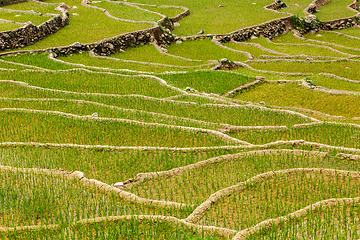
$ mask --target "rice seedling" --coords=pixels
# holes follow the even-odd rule
[[[201,66],[199,67],[194,64],[192,69],[191,66],[184,68],[181,66],[186,66],[190,63],[183,63],[186,61],[177,61],[177,64],[183,64],[185,65],[167,66],[150,64],[139,62],[134,62],[118,61],[113,59],[105,58],[95,58],[89,56],[88,52],[85,52],[81,54],[75,54],[71,56],[59,57],[58,59],[68,63],[81,64],[90,67],[96,67],[109,68],[114,70],[125,69],[136,71],[152,73],[158,73],[178,71],[186,71],[194,69],[208,69],[212,66],[208,65],[203,66],[198,63],[196,64]],[[168,59],[172,57],[159,56],[161,55],[158,52],[159,58],[154,57],[157,61],[157,58],[160,62],[164,62],[165,59]],[[164,58],[164,61],[160,59]],[[211,65],[215,67],[215,64]]]
[[[28,146],[30,147],[13,147],[9,148],[5,147],[0,147],[0,164],[5,165],[24,168],[64,169],[66,171],[73,171],[75,170],[83,172],[87,178],[94,179],[110,184],[118,182],[123,182],[134,177],[140,172],[154,172],[164,170],[169,170],[176,167],[189,165],[209,158],[224,155],[231,153],[235,153],[240,150],[227,150],[217,149],[205,151],[196,150],[188,152],[181,152],[169,150],[150,150],[146,151],[136,150],[118,150],[120,151],[73,148],[39,147],[39,148]]]
[[[311,109],[323,112],[332,115],[350,117],[359,117],[360,113],[357,106],[360,104],[358,96],[344,95],[334,95],[327,93],[319,92],[312,89],[306,89],[302,86],[299,86],[295,83],[291,83],[287,84],[264,84],[253,89],[253,90],[241,93],[234,98],[254,102],[259,102],[264,101],[266,104],[280,106],[287,106]]]
[[[320,32],[316,34],[312,33],[306,34],[304,37],[307,39],[311,39],[340,45],[347,47],[354,48],[359,48],[360,40],[360,39],[348,38],[350,37],[340,35],[329,31],[330,32]],[[359,54],[358,50],[357,53],[358,54]]]
[[[353,148],[359,148],[360,146],[358,141],[359,137],[359,128],[355,126],[344,126],[340,124],[335,124],[325,123],[321,125],[316,125],[299,128],[295,128],[285,129],[277,131],[271,130],[262,131],[256,130],[248,130],[240,131],[236,133],[229,133],[229,135],[238,139],[254,144],[263,144],[276,141],[282,141],[300,139],[311,142],[315,142],[333,146],[337,146]]]
[[[282,176],[276,176],[270,180],[252,184],[241,191],[234,193],[229,197],[218,203],[215,207],[210,210],[202,220],[202,224],[213,225],[241,230],[251,227],[258,223],[267,219],[276,218],[289,214],[319,201],[334,198],[351,198],[359,196],[359,183],[358,179],[347,176],[336,175],[331,177],[324,174],[314,173],[305,173],[299,172],[294,175],[284,177]]]
[[[187,66],[194,66],[207,64],[207,61],[188,61],[170,56],[164,54],[159,52],[155,47],[154,45],[142,45],[144,46],[139,46],[132,48],[126,49],[126,51],[124,52],[120,52],[110,55],[110,57],[126,60],[130,60],[143,62],[154,63],[159,63],[168,65]]]
[[[202,39],[204,40],[185,41],[180,44],[172,44],[167,48],[169,53],[174,55],[183,57],[191,59],[202,60],[218,60],[224,58],[229,59],[233,61],[242,61],[247,60],[247,57],[243,54],[231,51],[220,47],[212,43],[210,39]]]
[[[113,16],[122,19],[126,19],[136,21],[153,21],[155,22],[161,19],[161,16],[160,16],[156,14],[145,11],[126,5],[115,2],[102,1],[102,2],[92,4],[90,5],[104,9],[105,9]]]
[[[88,43],[95,42],[105,38],[116,36],[122,33],[130,32],[138,30],[150,28],[154,24],[140,23],[134,23],[117,21],[108,17],[101,11],[86,7],[81,5],[81,1],[75,0],[62,1],[70,7],[76,6],[78,8],[70,10],[70,24],[62,29],[58,32],[42,40],[41,40],[30,46],[25,47],[24,49],[43,49],[51,47],[64,46],[72,44],[75,42]],[[26,4],[30,3],[25,1],[23,8],[29,10],[30,6],[27,8]],[[47,3],[59,3],[56,1],[47,1]],[[72,15],[72,13],[76,13],[79,15]]]
[[[295,55],[299,55],[304,54],[310,56],[314,56],[335,57],[345,57],[345,55],[338,52],[326,50],[325,52],[325,49],[318,46],[312,45],[313,46],[305,45],[307,46],[295,45],[278,45],[271,43],[267,42],[266,38],[261,37],[253,40],[250,40],[247,42],[259,44],[264,47],[284,54]]]
[[[1,142],[19,142],[66,143],[98,145],[133,146],[153,146],[176,147],[218,146],[225,145],[235,145],[234,141],[223,139],[219,136],[211,135],[207,132],[195,131],[154,125],[150,126],[142,126],[145,124],[120,121],[104,121],[93,119],[80,119],[61,115],[45,113],[33,113],[9,110],[1,112]]]
[[[334,0],[329,2],[320,8],[320,11],[314,14],[322,21],[325,21],[337,19],[350,17],[355,15],[355,13],[346,7],[349,5],[353,3],[353,1],[351,0],[345,0],[347,1],[341,0]]]
[[[323,239],[336,237],[338,239],[356,239],[360,237],[359,232],[359,207],[358,203],[354,203],[349,206],[343,206],[340,201],[335,207],[321,211],[323,212],[315,213],[308,213],[305,219],[296,221],[290,221],[289,223],[285,223],[283,227],[274,227],[269,230],[263,231],[253,236],[259,239],[275,239],[285,239],[293,238],[302,239],[311,239],[318,238]]]
[[[174,74],[166,74],[159,76],[166,80],[170,84],[178,87],[184,90],[186,87],[190,87],[199,91],[209,93],[213,93],[222,95],[231,90],[243,85],[256,79],[245,75],[235,74],[230,72],[224,71],[196,71],[198,72],[193,72]]]
[[[235,155],[233,159],[225,160],[212,164],[204,165],[198,168],[183,171],[182,173],[172,177],[166,176],[147,180],[133,186],[130,190],[137,195],[147,198],[160,200],[164,199],[168,201],[172,201],[186,203],[194,203],[198,205],[206,200],[211,194],[223,189],[237,184],[257,175],[265,172],[296,168],[330,168],[359,171],[359,164],[349,161],[341,161],[328,157],[315,157],[306,152],[297,153],[299,152],[286,151],[283,153],[274,151],[274,153],[262,154],[261,153],[244,155],[239,156]],[[238,220],[243,219],[240,216]]]

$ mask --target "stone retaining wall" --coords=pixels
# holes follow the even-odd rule
[[[31,23],[19,28],[13,30],[0,32],[0,50],[12,49],[17,48],[21,48],[32,44],[56,32],[63,27],[69,24],[69,13],[64,8],[61,12],[61,15],[57,15],[49,20],[37,26]]]
[[[0,7],[3,6],[17,3],[21,2],[25,2],[28,0],[0,0]]]
[[[304,13],[307,14],[312,14],[317,12],[320,8],[320,7],[325,5],[329,3],[331,1],[329,0],[315,0],[311,3],[310,3],[308,7],[304,9]]]

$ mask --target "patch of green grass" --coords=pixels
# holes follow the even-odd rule
[[[334,51],[326,50],[323,48],[315,46],[316,45],[310,46],[288,45],[278,45],[271,43],[267,42],[266,38],[261,37],[256,39],[247,41],[250,42],[259,44],[262,46],[269,49],[274,50],[281,53],[292,55],[300,55],[302,54],[310,56],[316,56],[335,57],[345,57],[345,55]]]
[[[312,77],[312,79],[315,85],[325,87],[331,89],[343,90],[350,91],[355,91],[360,92],[360,83],[352,82],[350,82],[342,80],[327,76],[321,75],[316,75]]]
[[[310,39],[328,42],[329,43],[333,43],[341,45],[346,47],[359,48],[360,43],[360,39],[355,39],[344,36],[339,35],[335,33],[327,32],[320,32],[316,34],[312,33],[306,34],[304,37],[308,39]],[[359,54],[359,52],[356,53]]]
[[[268,55],[274,56],[278,55],[271,52],[263,50],[254,46],[248,45],[239,44],[231,42],[228,42],[224,44],[224,45],[233,49],[239,50],[242,51],[248,52],[252,55],[256,57],[258,57],[261,55]]]
[[[304,37],[309,39],[310,37],[308,36],[312,36],[312,39],[320,41],[325,41],[325,42],[315,42],[304,40],[294,37],[292,32],[279,36],[271,40],[274,42],[277,43],[293,43],[304,44],[304,43],[323,46],[327,46],[336,50],[341,51],[339,52],[355,55],[360,55],[360,50],[350,49],[344,48],[346,47],[336,46],[332,45],[331,42],[337,44],[345,46],[349,46],[348,43],[352,42],[354,41],[349,41],[348,42],[349,38],[346,39],[342,38],[345,42],[344,43],[340,41],[338,37],[340,35],[330,34],[330,36],[334,38],[328,39],[330,40],[326,42],[325,38],[323,40],[323,34],[325,34],[325,36],[329,36],[329,34],[325,32],[319,32],[315,34],[311,33],[304,35]],[[356,45],[352,45],[353,49],[355,47],[356,49]]]
[[[356,13],[348,9],[347,6],[354,2],[352,1],[354,0],[333,0],[321,7],[319,12],[315,13],[316,16],[322,21],[327,21],[337,19],[350,17],[356,15]]]
[[[207,64],[207,62],[205,61],[199,62],[189,61],[185,61],[185,60],[173,57],[161,53],[152,45],[144,45],[142,46],[138,46],[133,48],[129,48],[124,51],[126,52],[118,52],[111,55],[109,56],[112,57],[127,60],[131,60],[145,62],[154,63],[158,63],[170,65],[187,66],[194,66],[198,65]],[[184,70],[186,69],[181,69]]]
[[[234,97],[237,99],[254,102],[259,102],[263,101],[267,104],[272,105],[281,106],[300,107],[320,111],[332,115],[341,115],[347,117],[359,117],[360,115],[359,109],[360,105],[360,100],[358,96],[336,95],[332,95],[328,93],[318,92],[311,89],[306,89],[302,86],[297,86],[297,84],[263,84],[249,91],[244,92]]]
[[[204,29],[205,33],[218,34],[228,33],[242,28],[258,24],[277,18],[283,17],[283,14],[275,13],[271,11],[266,11],[263,7],[271,3],[267,0],[258,0],[255,5],[253,0],[249,0],[237,1],[233,0],[227,1],[223,0],[215,2],[208,0],[204,0],[200,2],[196,2],[188,0],[157,0],[153,1],[145,0],[138,0],[133,2],[161,5],[171,5],[187,7],[191,11],[190,15],[180,21],[181,26],[177,27],[173,32],[175,34],[181,36],[195,35],[200,29]],[[222,4],[225,7],[217,7]]]
[[[192,68],[171,67],[165,66],[152,65],[150,64],[134,63],[118,61],[110,59],[102,58],[98,58],[90,57],[88,53],[86,52],[80,54],[75,54],[71,56],[61,57],[57,58],[69,63],[83,64],[83,65],[87,66],[107,68],[116,69],[127,69],[137,71],[141,71],[151,73],[160,73],[168,71],[184,71],[184,70],[188,71],[192,69]],[[190,63],[183,61],[179,61],[175,59],[169,59],[172,57],[163,57],[157,54],[157,57],[155,54],[153,59],[159,61],[164,62],[168,59],[171,61],[178,63],[182,63],[187,65]],[[199,67],[194,66],[194,69],[208,69],[212,66],[208,66],[197,68]],[[120,57],[120,54],[115,55]],[[200,63],[195,63],[198,64]]]
[[[108,17],[101,11],[82,6],[80,0],[66,0],[65,3],[69,6],[77,6],[77,9],[70,10],[70,23],[55,34],[51,35],[44,39],[39,41],[32,45],[24,48],[25,50],[34,49],[43,49],[53,47],[70,45],[75,42],[86,43],[91,43],[107,38],[116,36],[124,33],[153,27],[153,24],[133,23],[117,21]],[[72,13],[80,14],[77,16],[73,16]],[[48,1],[51,2],[58,2],[56,1]]]
[[[355,26],[355,27],[346,28],[337,30],[335,31],[345,34],[350,35],[356,37],[360,37],[360,28]]]
[[[0,115],[0,120],[2,128],[0,130],[1,133],[0,142],[25,142],[58,143],[66,143],[98,145],[131,146],[153,146],[176,147],[187,147],[210,146],[233,145],[233,142],[228,142],[216,136],[198,132],[160,126],[143,126],[139,124],[114,121],[100,121],[96,119],[76,119],[60,115],[41,113],[30,113],[15,111],[3,111]]]
[[[360,144],[358,140],[360,136],[360,129],[352,126],[347,126],[328,124],[324,124],[319,126],[309,126],[301,128],[293,128],[275,131],[273,130],[262,131],[256,130],[248,130],[240,131],[236,133],[230,133],[231,136],[254,144],[265,144],[271,142],[279,141],[296,140],[300,140],[300,139],[311,142],[321,143],[333,146],[338,146],[352,148],[359,148]]]
[[[355,163],[350,161],[340,162],[336,159],[315,157],[305,153],[301,153],[297,155],[291,152],[277,153],[261,155],[252,155],[236,157],[231,159],[182,172],[181,174],[173,177],[163,177],[147,180],[133,186],[130,190],[137,195],[152,199],[163,199],[176,202],[200,204],[210,197],[210,195],[220,190],[237,184],[257,175],[265,172],[283,170],[281,169],[302,168],[332,168],[359,171],[359,166]],[[233,228],[233,226],[222,226]],[[238,220],[243,218],[239,216]]]
[[[178,94],[178,92],[160,84],[157,80],[146,77],[142,77],[120,76],[103,73],[91,73],[81,70],[75,70],[77,71],[63,72],[18,72],[0,72],[1,79],[23,81],[31,85],[38,87],[84,93],[93,93],[114,94],[125,95],[129,94],[144,95],[155,97],[169,97]]]
[[[287,7],[279,10],[281,12],[286,12],[291,13],[297,16],[301,17],[305,17],[305,13],[302,11],[313,1],[311,0],[305,0],[301,1],[295,0],[285,0],[287,1],[283,1],[286,3]]]
[[[38,15],[23,13],[18,12],[14,12],[0,11],[0,18],[3,19],[17,22],[24,23],[30,21],[35,25],[39,25],[44,22],[45,22],[53,17],[50,16]]]
[[[156,6],[157,7],[149,6],[139,6],[144,9],[145,9],[162,14],[171,18],[172,17],[174,17],[183,12],[184,10],[180,8],[172,7]]]
[[[1,56],[0,59],[11,62],[20,63],[24,64],[43,68],[51,70],[62,70],[78,68],[77,66],[73,66],[64,64],[59,62],[57,62],[49,58],[48,57],[48,53],[46,52],[44,53],[20,54],[16,55]]]
[[[244,61],[248,59],[244,54],[239,53],[228,50],[220,47],[212,43],[210,39],[205,39],[203,40],[186,41],[181,44],[172,44],[168,47],[169,53],[175,55],[191,59],[206,60],[218,60],[224,58],[229,59],[233,61]]]
[[[255,183],[244,190],[233,194],[219,203],[208,212],[202,221],[207,225],[213,225],[240,230],[252,227],[258,223],[268,219],[277,218],[291,213],[322,200],[334,198],[351,198],[359,196],[359,181],[346,177],[337,176],[329,177],[324,174],[314,174],[297,173],[296,175],[278,176],[261,183]]]
[[[124,150],[118,151],[74,148],[61,148],[25,147],[16,147],[6,148],[0,148],[0,164],[2,165],[27,168],[63,169],[66,171],[82,171],[88,179],[94,179],[111,184],[118,182],[125,181],[136,176],[139,172],[152,172],[156,171],[169,170],[176,167],[189,165],[209,158],[237,152],[239,150],[223,150],[219,149],[204,151],[191,151],[187,152],[160,150],[139,151],[135,150]]]
[[[325,62],[327,61],[321,62],[309,62],[305,61],[301,62],[289,62],[283,61],[275,62],[249,62],[248,64],[252,67],[256,69],[289,73],[302,73],[309,74],[314,73],[312,74],[323,73],[330,73],[342,77],[355,80],[360,80],[359,74],[360,66],[358,62],[354,62],[345,60],[338,60],[340,61]]]
[[[46,175],[42,173],[22,172],[15,172],[0,170],[0,182],[2,186],[0,193],[2,197],[2,206],[0,210],[1,215],[0,224],[5,227],[12,227],[36,225],[44,225],[57,224],[68,225],[81,219],[124,214],[131,214],[152,213],[155,212],[144,208],[138,208],[121,203],[122,199],[117,194],[109,194],[106,196],[98,189],[94,187],[86,187],[78,180],[70,180],[65,177]]]
[[[137,8],[115,2],[101,1],[103,2],[93,4],[91,5],[108,10],[109,13],[115,17],[122,19],[127,19],[135,21],[157,21],[161,19],[161,16],[138,9]]]
[[[22,2],[16,3],[9,5],[2,6],[2,8],[16,10],[30,11],[32,10],[36,12],[39,12],[43,14],[50,13],[56,14],[60,14],[60,12],[55,10],[56,6],[44,4],[40,4],[36,2],[30,2],[26,1],[28,2]]]
[[[340,203],[331,208],[316,212],[309,212],[304,219],[297,220],[293,219],[279,227],[275,226],[267,230],[263,229],[260,233],[251,236],[262,240],[275,239],[288,239],[292,238],[305,239],[329,239],[335,236],[338,239],[357,239],[360,237],[359,232],[359,222],[360,208],[358,203],[354,203],[349,206],[343,206]]]
[[[85,95],[67,94],[30,89],[9,83],[1,83],[0,88],[1,96],[13,98],[22,98],[26,96],[29,98],[55,98],[76,99],[80,99],[92,101],[120,107],[128,109],[133,109],[166,114],[180,117],[184,117],[199,120],[216,123],[221,123],[240,126],[263,125],[286,125],[291,126],[296,124],[309,122],[301,117],[283,113],[273,112],[244,107],[235,108],[237,107],[212,106],[197,104],[186,104],[183,102],[162,101],[161,99],[148,99],[132,96],[125,96],[117,98],[109,96],[95,96]],[[146,122],[149,119],[145,117],[143,118]],[[137,119],[142,119],[142,116],[138,116]]]
[[[19,28],[23,25],[21,25],[14,23],[8,22],[4,22],[0,21],[0,31],[7,31]]]
[[[254,78],[229,72],[223,71],[197,71],[199,72],[194,72],[174,74],[160,75],[170,84],[183,89],[187,88],[185,87],[190,87],[199,91],[209,93],[213,93],[222,95],[229,91],[247,83],[255,80]]]

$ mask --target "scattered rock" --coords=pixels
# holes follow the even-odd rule
[[[258,4],[254,2],[255,3],[251,3],[254,5]]]
[[[198,32],[196,33],[198,34],[204,34],[204,30],[202,29]]]
[[[72,9],[77,9],[77,6],[73,6]]]
[[[78,16],[80,14],[76,13],[72,13],[73,16]]]
[[[191,87],[187,87],[186,86],[185,91],[191,92],[195,92],[195,89],[189,88]]]
[[[98,117],[99,116],[97,112],[95,112],[90,116],[94,117]]]
[[[181,44],[182,42],[183,41],[180,40],[176,41],[176,44]]]
[[[20,17],[22,15],[15,15],[15,17]]]
[[[180,26],[180,23],[176,22],[175,21],[174,26]]]
[[[123,188],[124,187],[124,183],[122,182],[118,182],[112,185],[115,187],[118,188]]]
[[[322,35],[320,34],[315,35],[318,37],[322,37]]]
[[[83,45],[79,42],[75,42],[71,45],[73,46],[76,47],[80,47]]]
[[[258,102],[260,103],[258,104],[265,105],[265,102],[263,101],[262,102]]]
[[[218,7],[225,7],[222,5],[218,5]]]
[[[295,4],[293,5],[299,7],[301,5],[297,4]]]
[[[254,35],[253,34],[250,38],[253,40],[259,38],[257,37]]]

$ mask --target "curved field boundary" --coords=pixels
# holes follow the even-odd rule
[[[334,146],[302,140],[292,140],[290,141],[278,141],[265,144],[261,145],[230,145],[226,146],[206,147],[179,148],[163,147],[158,147],[140,146],[136,147],[122,146],[98,145],[65,144],[55,143],[24,142],[4,142],[0,143],[0,147],[19,147],[23,146],[34,147],[42,147],[47,148],[51,147],[58,148],[70,148],[89,149],[103,151],[103,150],[110,151],[121,151],[125,150],[144,151],[175,151],[184,152],[199,151],[218,150],[222,149],[229,150],[231,149],[246,150],[258,149],[259,150],[269,149],[279,147],[289,147],[298,148],[302,146],[309,147],[316,150],[322,150],[327,151],[332,150],[341,151],[343,152],[360,154],[360,149]]]
[[[20,168],[0,165],[0,171],[30,172],[36,173],[40,173],[45,174],[51,176],[62,176],[66,177],[70,179],[78,179],[83,186],[94,187],[99,188],[104,194],[111,193],[115,193],[119,195],[125,203],[153,207],[163,207],[161,208],[170,207],[178,208],[191,207],[195,207],[192,205],[184,204],[180,203],[164,201],[152,200],[140,197],[132,193],[124,191],[97,180],[93,179],[89,179],[85,177],[84,173],[78,171],[70,172],[63,171],[57,170],[41,169],[37,168]]]
[[[132,109],[123,108],[111,105],[104,104],[102,103],[84,100],[70,99],[64,99],[50,98],[46,99],[42,98],[10,98],[0,97],[0,100],[19,101],[23,101],[28,102],[32,101],[37,102],[61,102],[59,101],[78,103],[86,104],[90,104],[106,108],[114,109],[126,112],[138,113],[149,114],[153,116],[161,117],[170,119],[187,121],[211,126],[215,128],[215,127],[220,128],[218,127],[231,128],[235,128],[239,127],[252,128],[252,126],[234,126],[226,124],[210,122],[203,121],[189,118],[174,116],[176,115],[171,115],[158,113],[154,112],[150,112],[142,110]],[[268,126],[271,127],[277,127],[275,126]],[[170,100],[169,98],[166,99]],[[182,96],[184,95],[179,95]]]
[[[342,95],[359,96],[360,94],[360,92],[343,90],[331,89],[326,88],[321,86],[315,86],[305,81],[307,80],[303,79],[301,80],[268,80],[264,81],[267,82],[271,84],[284,83],[301,83],[301,87],[302,86],[307,89],[315,91],[322,92],[333,95]]]
[[[211,41],[216,45],[222,48],[226,49],[230,51],[237,52],[237,53],[245,55],[246,57],[250,59],[254,59],[254,57],[255,56],[251,55],[251,53],[244,51],[242,51],[234,49],[227,47],[222,44],[221,43],[220,41],[215,38],[214,37]]]
[[[345,160],[359,161],[360,159],[360,155],[348,154],[342,153],[338,153],[335,157],[343,160],[347,159]]]
[[[255,184],[267,181],[275,177],[280,176],[287,176],[296,175],[297,173],[316,174],[323,174],[327,176],[344,176],[359,179],[360,177],[360,172],[340,170],[333,169],[313,168],[296,168],[294,169],[290,169],[275,171],[268,172],[257,175],[245,181],[233,186],[220,190],[212,195],[203,203],[196,208],[193,213],[188,216],[185,221],[192,223],[196,223],[200,221],[209,209],[210,209],[218,203],[225,198],[229,197],[232,193],[237,192],[243,191],[249,188]]]
[[[120,122],[150,127],[163,127],[173,129],[180,129],[185,131],[194,132],[199,133],[197,132],[206,133],[212,135],[228,142],[231,142],[235,144],[252,145],[252,144],[240,140],[229,136],[225,134],[218,131],[207,129],[191,127],[180,126],[172,125],[157,123],[150,123],[127,119],[113,118],[96,117],[88,116],[81,116],[73,114],[56,111],[35,110],[31,109],[17,108],[0,108],[0,112],[19,112],[34,113],[49,114],[67,117],[68,118],[80,119],[84,120],[85,119],[99,121],[103,121]]]
[[[72,224],[73,226],[82,225],[90,225],[98,223],[109,222],[118,222],[124,220],[136,220],[140,223],[157,222],[167,222],[175,226],[179,225],[183,225],[196,232],[200,234],[204,234],[206,235],[210,234],[214,234],[221,237],[230,238],[234,236],[237,231],[224,228],[217,227],[211,226],[203,226],[189,223],[174,217],[169,216],[153,215],[123,215],[121,216],[114,216],[100,217],[88,219],[84,219],[77,221]],[[60,230],[62,225],[53,225],[36,225],[20,227],[12,228],[14,227],[0,227],[0,232],[25,232],[31,230],[31,231],[54,230]]]
[[[89,53],[90,57],[106,59],[114,61],[139,64],[146,65],[159,66],[177,68],[181,68],[185,69],[190,68],[200,68],[205,67],[212,66],[215,64],[211,63],[199,65],[189,66],[173,65],[158,63],[148,62],[144,62],[132,60],[127,60],[105,56],[100,56],[93,53],[95,52],[90,51]]]
[[[44,14],[47,16],[52,16],[52,18],[44,22],[37,26],[33,25],[31,22],[19,28],[13,30],[0,32],[1,36],[2,45],[0,50],[7,50],[27,46],[31,45],[36,42],[53,34],[60,30],[62,28],[69,24],[69,14],[67,10],[59,5],[59,10],[62,14]],[[37,12],[31,11],[12,10],[10,9],[0,8],[0,11],[15,12],[38,15],[43,15]]]
[[[317,202],[295,212],[289,214],[285,216],[279,217],[280,218],[266,220],[250,228],[242,230],[237,233],[232,240],[242,240],[251,238],[254,235],[263,231],[270,230],[274,226],[283,227],[283,224],[289,223],[298,222],[306,218],[309,213],[316,213],[321,212],[327,209],[332,209],[339,206],[350,206],[354,204],[360,204],[360,198],[358,197],[356,198],[341,198],[329,199]]]
[[[104,14],[108,17],[113,19],[117,21],[120,21],[134,23],[146,23],[153,24],[154,27],[158,26],[156,25],[158,24],[154,21],[137,21],[133,20],[125,19],[118,18],[110,14],[107,9],[104,9],[96,6],[90,5],[89,5],[87,0],[82,0],[81,3],[82,6],[94,9],[100,11],[104,12]],[[125,5],[130,6],[138,9],[143,11],[145,10],[138,7],[132,6],[131,4],[127,4]],[[122,4],[122,2],[108,1],[107,2],[117,3],[118,4]],[[159,15],[158,13],[155,14]],[[164,17],[166,16],[161,16]],[[154,13],[153,11],[152,13]]]
[[[272,107],[278,109],[290,109],[303,112],[306,112],[310,114],[314,114],[321,117],[321,118],[332,119],[340,119],[347,120],[345,119],[356,120],[360,120],[360,117],[346,118],[348,117],[341,116],[337,116],[331,115],[318,111],[310,109],[303,108],[297,107],[286,107],[274,106],[274,105],[270,107]],[[321,122],[320,119],[319,122]]]
[[[161,47],[154,41],[151,43],[149,44],[152,44],[158,51],[158,52],[167,56],[168,56],[179,59],[186,61],[193,62],[203,62],[203,60],[195,59],[191,59],[175,55],[167,53],[167,49],[165,49]]]
[[[324,44],[329,45],[335,46],[341,48],[357,51],[360,51],[360,48],[356,48],[348,47],[342,45],[329,42],[322,41],[318,40],[305,38],[296,34],[294,34],[294,38],[295,37],[302,40],[312,42]],[[349,57],[360,57],[356,55],[347,54],[340,51],[342,53],[346,55],[349,55]],[[330,32],[325,30],[320,30],[320,32],[322,31],[326,32]],[[318,46],[322,46],[320,45],[315,45]],[[333,48],[328,47],[331,49]],[[326,47],[325,45],[324,47]],[[336,51],[338,51],[337,49]]]
[[[233,40],[229,41],[231,42],[239,45],[247,45],[255,47],[264,51],[268,51],[267,52],[283,56],[284,57],[292,57],[288,54],[283,53],[267,48],[266,48],[261,45],[256,43],[240,42]],[[277,56],[273,56],[271,57],[275,57]],[[259,58],[261,56],[260,54]]]
[[[319,75],[327,76],[333,78],[334,78],[345,81],[355,83],[360,83],[360,81],[356,80],[352,80],[347,78],[341,77],[334,74],[326,73],[319,73]]]
[[[335,31],[329,31],[323,30],[323,32],[332,33],[342,36],[353,39],[360,40],[360,37],[358,37],[342,33]]]
[[[253,156],[260,156],[277,154],[282,153],[292,153],[295,155],[300,155],[307,154],[315,156],[320,156],[324,158],[328,155],[327,153],[312,151],[299,150],[283,149],[272,149],[268,150],[259,150],[255,151],[243,152],[235,154],[225,155],[217,157],[212,158],[198,162],[182,167],[175,168],[165,171],[154,172],[142,173],[137,174],[136,178],[133,178],[123,182],[122,188],[126,189],[130,189],[134,184],[139,184],[145,180],[149,180],[154,179],[165,177],[165,178],[169,178],[180,175],[185,171],[212,166],[212,165],[225,162],[240,161],[242,157]]]
[[[17,22],[9,20],[4,19],[0,19],[0,22],[11,23],[22,26],[25,26],[27,24],[22,22]]]
[[[329,3],[331,1],[329,0],[315,0],[311,2],[303,11],[306,15],[310,15],[314,13],[320,9],[320,7],[325,5]]]
[[[266,80],[263,78],[257,78],[256,80],[249,83],[243,85],[228,92],[222,95],[223,97],[232,96],[244,90],[246,90],[250,88],[259,84],[263,83]]]
[[[276,43],[272,41],[268,38],[266,38],[267,42],[275,45],[282,46],[303,46],[316,47],[326,49],[330,51],[345,55],[349,57],[356,57],[356,55],[354,55],[342,52],[336,49],[332,48],[328,46],[320,45],[305,43]],[[337,45],[338,47],[342,47],[347,49],[356,50],[360,50],[360,49],[350,48],[341,45]]]
[[[299,73],[281,72],[265,70],[256,69],[252,67],[245,63],[248,62],[255,62],[254,60],[248,60],[244,62],[235,62],[238,66],[247,68],[251,70],[256,72],[269,73],[277,74],[281,75],[292,76],[309,76],[315,75],[312,73]],[[265,61],[263,60],[256,60],[256,62],[258,61]]]

